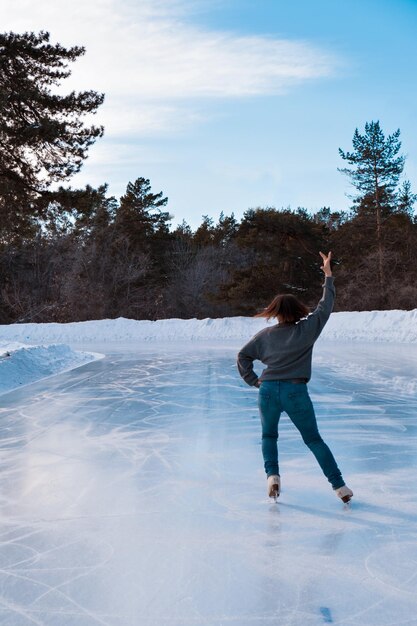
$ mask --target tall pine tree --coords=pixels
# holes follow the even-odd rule
[[[353,152],[345,152],[339,148],[339,153],[343,160],[347,161],[353,168],[338,168],[341,172],[347,175],[358,192],[354,199],[354,211],[358,217],[372,218],[378,259],[377,281],[379,290],[380,307],[385,305],[385,280],[383,235],[382,231],[384,219],[397,210],[397,190],[400,177],[403,172],[405,157],[399,154],[401,147],[399,128],[391,135],[385,136],[378,121],[365,124],[365,132],[362,136],[356,128],[353,135]]]
[[[84,54],[85,48],[76,46],[67,49],[59,44],[49,44],[49,32],[16,34],[12,32],[0,34],[0,242],[30,236],[36,228],[36,222],[46,203],[36,204],[39,199],[48,189],[53,182],[64,181],[79,171],[90,145],[103,134],[103,126],[84,126],[83,116],[96,112],[105,96],[92,90],[62,95],[57,90],[63,80],[70,75],[69,64]]]

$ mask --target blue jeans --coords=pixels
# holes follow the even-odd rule
[[[262,427],[262,450],[264,461],[264,465],[267,476],[274,475],[279,475],[278,452],[277,442],[278,438],[278,425],[281,413],[285,411],[300,433],[304,442],[312,452],[317,460],[324,474],[335,490],[345,484],[332,453],[319,434],[315,413],[308,391],[306,383],[296,383],[285,381],[274,380],[272,381],[263,381],[259,389],[258,404],[260,412]]]

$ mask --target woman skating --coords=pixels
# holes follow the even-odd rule
[[[338,496],[345,502],[349,501],[353,495],[352,491],[347,487],[331,451],[319,434],[313,406],[306,386],[311,376],[311,364],[313,347],[329,317],[333,307],[335,293],[331,268],[331,251],[327,256],[320,252],[323,262],[322,269],[325,275],[323,296],[314,312],[309,315],[309,309],[293,295],[285,294],[276,296],[265,310],[255,317],[277,318],[279,324],[264,329],[255,335],[241,350],[238,355],[238,368],[240,374],[248,385],[259,387],[258,402],[262,426],[262,449],[265,470],[267,475],[268,495],[275,498],[280,495],[280,479],[277,442],[278,438],[278,424],[282,411],[286,412],[300,433],[305,443],[313,453],[325,475]],[[253,362],[256,358],[268,366],[259,377],[253,371]]]

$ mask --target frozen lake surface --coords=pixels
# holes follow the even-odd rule
[[[322,341],[316,347],[312,381],[309,386],[323,436],[332,449],[355,497],[349,508],[342,506],[286,416],[280,422],[280,461],[283,487],[278,505],[268,501],[262,464],[256,390],[245,385],[236,372],[235,355],[238,346],[200,350],[194,346],[88,347],[106,353],[106,358],[0,397],[0,625],[5,626],[206,626],[316,626],[328,623],[356,626],[417,626],[417,437],[417,347],[398,344],[342,344]]]

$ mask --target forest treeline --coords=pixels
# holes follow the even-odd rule
[[[366,123],[364,132],[354,131],[352,152],[338,151],[346,166],[340,169],[354,189],[351,211],[344,212],[325,207],[313,214],[305,208],[280,210],[270,207],[248,209],[240,220],[222,213],[217,222],[204,215],[200,226],[193,230],[185,222],[173,228],[166,196],[152,190],[150,181],[142,176],[127,184],[126,192],[119,200],[109,195],[106,185],[76,189],[61,185],[81,168],[90,145],[104,133],[101,126],[84,126],[83,116],[96,112],[105,97],[92,91],[59,95],[51,89],[69,75],[68,64],[84,53],[84,48],[49,44],[49,33],[4,33],[0,38],[0,323],[53,321],[61,322],[120,317],[148,319],[251,315],[261,310],[279,292],[294,293],[310,306],[314,306],[321,292],[322,276],[318,251],[333,251],[337,290],[337,310],[406,309],[417,308],[417,220],[414,214],[415,195],[404,175],[405,158],[401,154],[400,130],[386,137],[378,121]]]

